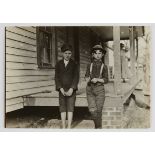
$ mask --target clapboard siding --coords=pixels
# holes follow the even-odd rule
[[[6,47],[13,47],[18,49],[22,49],[30,51],[35,51],[36,53],[36,46],[32,45],[22,42],[10,39],[6,39]]]
[[[8,92],[6,94],[6,99],[12,99],[10,98],[20,97],[33,94],[35,93],[39,93],[44,91],[47,90],[52,91],[56,88],[53,86],[47,86],[43,87],[33,88],[22,90],[20,90]]]
[[[29,88],[34,88],[44,86],[50,86],[54,85],[54,82],[50,81],[41,81],[37,82],[39,81],[33,82],[35,81],[31,82],[19,83],[10,84],[7,84],[6,89],[7,92],[18,90],[21,90]]]
[[[32,45],[36,45],[36,39],[32,39],[22,35],[12,32],[6,31],[6,38],[9,39],[10,39],[22,42]]]
[[[19,62],[21,63],[17,62],[7,62],[6,65],[6,69],[18,69],[16,70],[20,69],[21,71],[21,69],[26,70],[24,69],[29,69],[33,70],[38,68],[38,65],[36,64],[31,64],[27,63],[29,64],[25,63],[23,63]]]
[[[89,64],[80,64],[81,69],[86,71],[87,65]]]
[[[23,98],[21,97],[17,97],[19,98],[15,98],[7,100],[7,106],[9,106],[14,105],[19,103],[23,103]]]
[[[20,28],[27,31],[33,33],[31,34],[36,34],[36,27],[32,27],[24,26],[20,26]]]
[[[84,60],[80,60],[80,66],[82,64],[86,64],[90,63],[90,59],[89,61]]]
[[[45,76],[49,76],[49,75],[53,76],[55,75],[51,75],[54,73],[50,70],[38,70],[40,69],[36,70],[12,70],[8,69],[10,70],[6,70],[6,76],[40,76],[44,75]]]
[[[11,47],[6,47],[6,54],[14,55],[21,56],[25,56],[35,58],[37,58],[37,53],[33,51],[28,51],[24,50]]]
[[[32,57],[23,56],[19,56],[7,54],[6,57],[6,62],[21,62],[26,63],[37,64],[37,59]]]
[[[58,60],[62,59],[62,57],[61,48],[64,43],[66,43],[67,39],[67,31],[66,27],[56,27],[56,31],[57,43],[57,54]]]
[[[24,107],[24,103],[23,102],[21,103],[16,103],[8,106],[7,104],[6,106],[6,113],[16,110],[20,109]]]
[[[23,76],[15,77],[10,76],[12,77],[6,77],[6,82],[7,84],[16,83],[22,83],[29,82],[40,81],[38,82],[43,81],[45,81],[54,80],[54,76],[53,78],[50,74],[50,76],[25,76],[21,77]]]
[[[80,53],[80,55],[81,57],[90,58],[90,53],[89,52],[87,53]]]
[[[20,28],[21,27],[6,27],[6,30],[10,32],[13,32],[20,35],[33,39],[36,39],[36,34],[28,31]]]
[[[80,58],[80,62],[87,62],[85,63],[90,62],[90,58],[88,57],[86,57],[80,56],[81,60]]]
[[[24,96],[30,94],[39,93],[46,90],[53,90],[55,89],[54,82],[54,70],[42,69],[38,69],[37,60],[37,55],[36,32],[36,28],[34,27],[6,27],[6,112],[9,112],[18,109],[23,108],[23,104],[24,105],[22,96]]]
[[[88,28],[84,27],[82,29],[81,27],[79,34],[80,38],[79,42],[80,58],[80,77],[82,80],[85,76],[87,65],[88,64],[90,63],[90,57],[91,41],[91,32]]]

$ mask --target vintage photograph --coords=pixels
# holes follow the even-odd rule
[[[20,26],[6,26],[5,29],[5,128],[34,128],[57,129],[143,129],[147,129],[151,127],[151,120],[150,113],[151,109],[150,100],[150,64],[151,42],[151,26],[137,26],[133,25],[123,26],[114,25],[108,26],[67,26],[69,25],[57,26],[50,25],[44,26]]]

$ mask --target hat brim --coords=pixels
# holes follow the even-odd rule
[[[64,52],[70,50],[68,51],[72,51],[72,46],[68,44],[64,44],[61,48],[61,52]]]
[[[105,50],[101,48],[93,48],[91,52],[92,54],[95,50],[99,50],[102,51],[103,54],[106,54],[106,50]]]

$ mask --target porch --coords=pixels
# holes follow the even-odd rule
[[[122,94],[118,95],[115,94],[114,85],[113,81],[105,85],[105,93],[106,99],[105,97],[105,102],[104,106],[122,106],[129,97],[133,92],[136,87],[140,81],[140,80],[135,83],[136,84],[125,83],[121,82],[122,92]],[[46,92],[29,95],[24,96],[24,106],[59,106],[59,103],[58,92],[54,90],[53,91],[46,93]],[[78,107],[87,107],[88,105],[86,97],[86,82],[81,82],[79,85],[79,89],[77,92],[77,96],[75,106]]]
[[[110,63],[109,62],[110,59],[113,59],[113,70],[114,70],[111,76],[109,75],[109,83],[105,85],[106,95],[105,105],[112,106],[119,105],[117,106],[122,106],[128,98],[132,93],[140,81],[141,80],[137,75],[136,66],[135,68],[136,62],[136,55],[138,52],[136,41],[137,37],[144,35],[144,32],[143,27],[127,26],[103,26],[105,27],[97,26],[92,27],[88,27],[88,30],[86,31],[90,30],[97,35],[96,39],[98,40],[100,44],[101,44],[106,48],[107,52],[105,60],[105,64],[109,67]],[[85,49],[85,47],[88,43],[88,38],[86,39],[85,37],[85,44],[80,44],[81,38],[82,40],[82,36],[80,37],[79,31],[80,27],[75,27],[74,29],[76,36],[78,36],[75,41],[76,42],[74,46],[76,46],[79,50],[78,52],[77,48],[74,54],[75,60],[79,63],[80,71],[80,78],[79,89],[77,93],[77,94],[76,106],[80,106],[84,107],[87,106],[86,96],[85,92],[86,84],[83,77],[84,77],[87,64],[89,63],[90,55],[87,51],[81,52],[82,45]],[[58,106],[58,94],[55,90],[55,86],[53,84],[53,87],[49,87],[48,89],[33,94],[32,93],[23,95],[24,97],[24,106]],[[121,60],[122,52],[121,54],[120,40],[129,40],[130,50],[129,49],[130,55],[130,77],[124,81],[122,75],[125,69],[122,69],[122,65],[128,68],[127,63],[122,63],[125,62]],[[113,45],[111,49],[113,53],[113,57],[111,57],[110,58],[108,49],[109,47],[105,43],[109,41],[113,41]],[[47,93],[46,94],[46,90],[49,92],[51,93]],[[123,60],[126,57],[122,57]]]

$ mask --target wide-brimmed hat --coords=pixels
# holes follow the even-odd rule
[[[68,51],[66,50],[72,51],[72,46],[68,44],[63,44],[62,48],[61,46],[61,51],[63,52]]]

